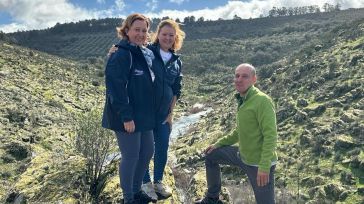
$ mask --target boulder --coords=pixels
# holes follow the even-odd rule
[[[340,196],[345,190],[341,185],[332,183],[331,184],[325,185],[324,188],[326,194],[328,198],[336,201],[339,200]]]
[[[348,150],[352,149],[357,146],[352,140],[352,138],[348,136],[342,135],[340,136],[338,136],[335,143],[335,149],[348,149]]]
[[[309,119],[308,114],[302,111],[297,111],[295,115],[293,116],[293,120],[297,123],[302,123],[307,120]]]
[[[313,187],[317,186],[322,185],[326,182],[325,181],[324,177],[320,176],[314,176],[310,177],[307,177],[302,179],[302,184],[308,187]]]
[[[314,51],[318,51],[321,50],[323,46],[319,44],[317,45],[315,45],[314,49],[316,50]]]
[[[345,113],[339,118],[346,123],[350,123],[355,121],[354,116],[353,115],[348,113]]]
[[[303,99],[298,99],[297,102],[297,106],[300,107],[304,107],[308,106],[308,104],[307,100]]]
[[[31,152],[29,147],[21,143],[16,142],[12,142],[6,145],[5,144],[5,149],[8,154],[12,155],[15,159],[20,160],[22,160],[26,158],[31,155]]]
[[[359,61],[363,61],[364,57],[364,55],[355,55],[357,56],[353,56],[353,58],[351,60],[349,65],[352,66],[356,66],[357,65]]]

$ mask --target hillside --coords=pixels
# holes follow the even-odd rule
[[[86,65],[79,62],[64,59],[37,51],[13,45],[0,41],[0,171],[1,184],[0,189],[0,203],[55,203],[59,202],[72,203],[92,203],[92,186],[89,182],[88,159],[81,150],[83,146],[78,146],[80,123],[86,123],[93,126],[88,128],[98,131],[101,127],[100,112],[104,103],[104,86],[103,69],[96,60]],[[105,173],[107,180],[101,191],[97,202],[120,202],[121,196],[118,180],[117,164],[110,160]],[[113,134],[107,131],[110,136],[110,154],[117,152],[116,142]],[[96,143],[92,147],[86,142],[92,142],[91,139],[82,144],[87,148],[96,149],[103,143]],[[173,176],[165,175],[170,185],[174,186]],[[90,114],[91,110],[97,110],[96,115]],[[172,199],[179,201],[175,195]],[[99,134],[95,131],[90,134]]]
[[[80,156],[73,153],[71,139],[75,129],[76,114],[98,106],[103,96],[103,89],[97,85],[102,81],[102,77],[96,77],[95,67],[85,67],[77,62],[69,61],[43,53],[0,42],[0,85],[1,89],[0,96],[1,100],[0,113],[0,127],[1,143],[0,148],[1,160],[0,164],[2,184],[0,188],[0,202],[10,201],[20,195],[34,201],[48,201],[65,199],[73,193],[79,193],[81,189],[69,188],[69,186],[77,185],[77,176],[83,176],[83,160]]]
[[[277,197],[277,203],[362,203],[364,199],[364,154],[363,150],[364,144],[364,91],[364,19],[348,25],[338,27],[325,34],[331,36],[332,41],[327,45],[327,40],[323,38],[311,46],[300,48],[297,52],[287,56],[278,61],[268,65],[258,66],[258,86],[272,96],[277,106],[277,112],[279,139],[278,153],[280,157],[276,175]],[[233,96],[232,75],[234,67],[228,60],[216,66],[212,65],[204,70],[201,74],[197,89],[202,93],[209,95],[207,104],[215,109],[198,124],[189,130],[189,134],[179,138],[171,154],[176,155],[183,171],[190,172],[189,176],[191,183],[187,187],[190,198],[202,196],[204,186],[204,164],[201,156],[202,150],[235,127],[234,117],[236,109],[236,103]],[[231,199],[237,202],[254,202],[246,180],[237,169],[224,167],[224,182],[231,194]],[[209,61],[211,56],[200,56],[199,62]],[[231,57],[235,52],[222,52]],[[222,71],[216,67],[226,65]]]
[[[183,26],[188,36],[181,51],[183,63],[184,83],[182,96],[178,103],[176,117],[190,113],[192,104],[197,102],[213,108],[211,112],[172,145],[169,158],[175,157],[176,163],[166,173],[167,182],[184,195],[184,203],[190,203],[192,199],[202,195],[205,187],[204,166],[201,154],[203,149],[233,129],[236,108],[232,83],[234,67],[243,62],[256,64],[259,78],[257,86],[272,96],[277,106],[279,140],[278,153],[280,158],[276,173],[277,203],[364,203],[364,98],[364,9],[354,9],[338,12],[258,19],[194,22]],[[16,33],[5,36],[7,41],[17,40],[18,45],[0,41],[0,175],[1,179],[0,202],[26,201],[30,203],[78,203],[91,203],[91,185],[86,179],[87,159],[78,152],[75,143],[80,115],[102,107],[104,90],[103,79],[104,57],[111,43],[116,42],[114,26],[118,19],[106,19],[54,26],[47,30]],[[223,167],[224,198],[231,203],[253,203],[252,193],[246,178],[237,169]],[[106,177],[107,182],[100,195],[100,203],[120,203],[121,196],[115,163],[110,163],[110,173]],[[176,193],[167,203],[182,203]]]

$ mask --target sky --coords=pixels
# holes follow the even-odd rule
[[[152,18],[168,16],[175,19],[179,18],[182,22],[185,17],[194,15],[197,19],[202,17],[206,20],[231,19],[236,15],[244,19],[251,18],[256,18],[262,15],[266,16],[273,7],[292,7],[313,5],[317,5],[321,7],[325,3],[329,3],[333,5],[340,4],[342,9],[353,8],[364,8],[364,0],[307,0],[303,1],[285,0],[0,0],[0,31],[7,33],[22,30],[45,29],[53,26],[57,23],[75,22],[88,19],[100,19],[108,17],[117,17],[124,18],[131,13],[138,12]]]

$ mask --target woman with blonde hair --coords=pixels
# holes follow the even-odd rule
[[[124,203],[132,204],[139,203],[147,203],[152,200],[141,191],[142,180],[154,151],[153,139],[153,130],[155,126],[155,117],[154,94],[153,85],[155,78],[152,68],[153,52],[144,46],[146,42],[150,23],[149,19],[141,14],[136,13],[128,16],[117,29],[118,34],[121,40],[116,46],[119,49],[110,55],[105,69],[106,99],[103,116],[102,126],[115,131],[121,155],[121,159],[119,167],[120,185],[123,192]]]
[[[148,169],[143,181],[142,189],[147,195],[153,199],[157,198],[162,199],[169,198],[172,194],[168,187],[162,185],[163,175],[167,160],[167,153],[169,145],[169,139],[172,127],[173,110],[177,100],[180,97],[182,84],[181,85],[182,77],[182,63],[179,57],[176,53],[182,46],[185,34],[181,29],[178,23],[171,19],[167,19],[160,22],[155,33],[152,37],[152,43],[147,47],[153,51],[155,58],[153,61],[153,70],[155,73],[156,78],[154,83],[156,99],[156,124],[154,130],[153,128],[155,149],[154,154],[154,169],[153,181],[152,183]]]

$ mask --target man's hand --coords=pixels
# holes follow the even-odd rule
[[[113,46],[109,49],[109,51],[107,55],[109,58],[111,55],[111,54],[115,53],[118,49],[115,45],[111,45]]]
[[[126,122],[124,122],[124,129],[127,131],[125,132],[132,133],[135,131],[135,125],[133,120]]]
[[[214,150],[217,148],[213,145],[210,145],[210,146],[206,148],[204,152],[205,154],[209,154]]]
[[[266,173],[258,170],[257,175],[257,185],[260,187],[262,187],[268,184],[269,180],[269,173]]]

